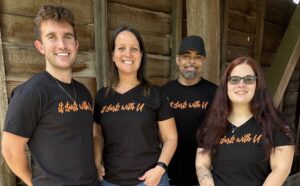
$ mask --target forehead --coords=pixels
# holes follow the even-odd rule
[[[139,44],[139,43],[136,37],[132,32],[127,31],[124,31],[120,32],[117,36],[115,40],[115,44]]]
[[[192,50],[188,50],[188,51],[181,54],[179,55],[201,55],[202,56],[198,51],[191,49]]]
[[[230,74],[230,76],[239,76],[243,77],[247,75],[255,75],[255,74],[250,65],[243,63],[245,64],[242,64],[235,66]]]
[[[50,33],[69,33],[74,34],[74,30],[72,26],[68,22],[62,21],[46,20],[42,22],[41,21],[40,29],[41,35],[46,35]]]

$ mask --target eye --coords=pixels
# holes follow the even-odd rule
[[[256,76],[253,76],[249,75],[245,77],[244,76],[243,80],[245,84],[253,84],[256,80]]]
[[[124,51],[125,49],[125,47],[117,47],[117,49],[116,47],[117,51]]]
[[[231,84],[237,84],[241,81],[241,77],[235,76],[230,76],[228,79]]]

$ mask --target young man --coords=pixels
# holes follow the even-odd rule
[[[163,88],[169,99],[170,105],[174,112],[178,133],[178,142],[177,149],[169,165],[168,172],[171,182],[170,180],[171,185],[198,185],[195,167],[195,159],[197,146],[196,143],[196,132],[201,123],[204,118],[205,113],[213,99],[217,86],[214,84],[201,77],[201,73],[206,54],[203,39],[198,36],[188,36],[182,40],[182,41],[176,61],[179,71],[179,75],[178,79],[170,82],[163,87]]]
[[[72,78],[72,67],[75,61],[79,45],[76,36],[74,22],[74,17],[70,10],[60,6],[45,6],[40,9],[35,20],[37,39],[34,44],[38,51],[45,56],[46,66],[46,71],[40,73],[35,75],[25,83],[17,87],[13,92],[7,113],[6,118],[2,141],[2,152],[4,157],[12,171],[28,185],[47,186],[69,186],[73,185],[96,186],[98,183],[93,151],[93,136],[92,132],[93,124],[92,107],[93,101],[89,92],[86,87]],[[27,144],[31,153],[31,170],[27,160],[25,150]]]

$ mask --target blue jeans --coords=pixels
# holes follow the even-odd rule
[[[170,186],[169,183],[169,178],[166,172],[161,178],[160,182],[159,182],[158,186]],[[101,181],[99,186],[121,186],[107,181],[105,180],[103,180]],[[144,183],[144,182],[141,183],[134,186],[147,186]]]

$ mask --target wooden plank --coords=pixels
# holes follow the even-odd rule
[[[266,0],[259,0],[258,3],[257,9],[256,24],[256,31],[254,54],[254,58],[259,64],[261,60],[262,47],[263,45],[264,24],[265,16],[265,8]]]
[[[115,3],[108,3],[108,29],[114,29],[120,25],[127,25],[132,27],[138,30],[142,34],[161,36],[171,35],[171,15],[169,14],[159,12],[155,12],[137,8]]]
[[[171,55],[170,74],[170,79],[175,79],[177,75],[176,71],[177,67],[176,62],[176,56],[177,56],[181,41],[182,37],[182,0],[173,0],[172,3],[172,46],[171,44],[172,51]]]
[[[34,21],[32,17],[30,17],[8,14],[1,14],[1,22],[0,22],[2,29],[2,37],[4,45],[16,45],[29,47],[32,46],[35,39],[34,32]],[[94,38],[94,30],[93,25],[88,25],[76,24],[76,31],[79,42],[79,50],[94,50],[95,46],[94,47],[95,42],[93,38]]]
[[[0,140],[1,138],[4,125],[5,117],[8,105],[7,93],[6,82],[6,76],[4,66],[3,50],[2,49],[1,28],[0,30],[0,92],[1,90],[0,99]],[[6,164],[2,155],[2,153],[0,153],[0,185],[3,186],[15,186],[16,184],[16,179],[14,175],[11,171]],[[1,142],[0,144],[0,150],[1,148]]]
[[[62,5],[69,9],[73,12],[75,18],[75,22],[81,24],[89,24],[93,23],[93,0],[85,0],[83,4],[81,0],[36,0],[32,1],[16,0],[1,0],[0,12],[2,13],[11,14],[29,17],[32,17],[32,19],[35,17],[38,11],[42,6],[47,4],[56,5]]]
[[[172,0],[161,0],[153,2],[153,0],[109,0],[109,2],[111,2],[123,4],[129,6],[137,7],[138,8],[145,9],[153,11],[158,11],[167,13],[171,13],[172,9],[171,5],[171,1],[174,1]]]
[[[256,11],[258,7],[257,4],[257,0],[229,0],[229,7],[231,11],[237,11],[245,15],[256,17]]]
[[[150,81],[151,83],[158,86],[162,86],[166,84],[168,81],[169,83],[169,79],[167,78],[151,78]]]
[[[265,20],[268,22],[279,25],[283,25],[284,23],[285,15],[285,11],[270,7],[266,7],[265,14],[266,12],[265,16]],[[274,16],[275,15],[277,16]]]
[[[106,85],[107,81],[107,74],[106,76],[107,65],[110,61],[108,55],[108,49],[107,32],[108,28],[107,17],[107,1],[105,0],[94,0],[94,17],[95,33],[97,33],[95,36],[95,51],[96,55],[95,64],[95,69],[97,85],[97,89],[101,88],[101,87]]]
[[[285,8],[289,2],[285,0],[266,0],[266,7],[270,7],[275,8],[280,10],[285,9]]]
[[[271,66],[267,74],[266,79],[269,86],[272,94],[274,95],[273,100],[274,98],[274,103],[277,107],[281,101],[288,82],[299,59],[300,53],[300,31],[299,33],[300,27],[300,7],[299,3],[296,9],[293,16],[281,42]],[[276,74],[276,76],[273,75]]]
[[[147,67],[146,71],[149,78],[158,78],[156,77],[163,78],[169,78],[170,74],[169,75],[170,71],[169,72],[171,62],[171,58],[166,56],[152,55],[148,54],[148,58]]]
[[[44,56],[38,53],[36,49],[31,47],[29,48],[23,47],[25,48],[17,47],[3,47],[6,72],[8,76],[12,76],[25,75],[30,76],[44,70],[45,68],[45,62]],[[96,76],[94,64],[95,62],[95,52],[83,52],[79,51],[77,57],[76,62],[73,69],[74,76],[81,77],[89,77],[91,78]]]
[[[264,66],[268,66],[269,67],[274,59],[275,54],[276,54],[275,52],[271,52],[263,50],[261,56],[260,64]]]
[[[256,19],[257,18],[244,15],[241,14],[236,12],[231,12],[230,10],[229,15],[228,27],[234,30],[236,30],[251,33],[255,34],[256,30]]]
[[[171,54],[171,46],[170,48],[171,39],[170,35],[160,36],[153,35],[149,35],[141,34],[142,39],[143,39],[146,50],[147,53],[170,56]],[[108,39],[108,41],[111,41],[112,34],[112,30],[109,30]]]
[[[266,50],[272,52],[276,52],[279,46],[284,33],[284,28],[281,26],[266,22],[265,23],[264,28],[264,32],[263,39],[264,37],[263,43],[263,47],[262,45],[263,50]]]
[[[227,50],[226,61],[230,61],[230,62],[238,57],[243,56],[248,56],[253,57],[254,53],[253,49],[246,48],[242,47],[231,46],[227,46]]]
[[[229,1],[221,1],[225,4],[222,4],[223,6],[223,25],[221,28],[222,39],[221,44],[221,71],[222,73],[225,69],[227,65],[226,66],[227,52],[227,45],[229,37],[229,29],[228,25],[229,19],[229,5],[230,7]]]
[[[229,29],[227,29],[227,44],[231,46],[238,46],[253,49],[255,44],[255,34],[248,33],[235,30]]]
[[[202,36],[205,42],[206,47],[206,61],[209,63],[205,63],[204,67],[203,76],[209,80],[216,83],[219,81],[220,67],[219,69],[220,53],[220,0],[204,0],[200,1],[196,0],[190,0],[186,1],[187,5],[187,27],[188,35],[193,35],[193,34]]]

